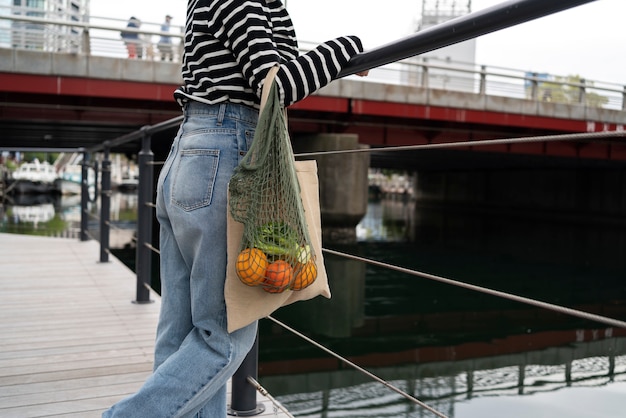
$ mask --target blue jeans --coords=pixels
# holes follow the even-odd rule
[[[185,106],[184,119],[159,177],[157,188],[157,217],[160,223],[162,303],[156,341],[154,371],[137,393],[123,400],[104,413],[102,417],[124,417],[141,418],[202,417],[215,418],[226,417],[226,383],[241,363],[253,344],[257,328],[256,323],[229,334],[227,328],[224,288],[227,258],[226,249],[226,235],[227,185],[234,169],[251,144],[258,117],[257,111],[246,106],[231,104],[207,105],[193,102]]]

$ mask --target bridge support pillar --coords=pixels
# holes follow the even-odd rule
[[[317,161],[320,190],[320,200],[323,238],[325,242],[348,244],[356,242],[356,227],[367,211],[369,154],[364,152],[356,153],[343,153],[319,155],[312,157]],[[292,139],[294,154],[333,151],[343,151],[360,149],[364,147],[358,143],[358,136],[353,134],[320,134],[316,135],[301,135]]]

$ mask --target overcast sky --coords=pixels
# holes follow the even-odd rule
[[[602,81],[626,85],[626,0],[597,0],[591,3],[480,37],[477,41],[476,63],[480,64],[561,75],[577,74],[589,80]],[[366,49],[377,47],[414,33],[421,11],[422,0],[389,0],[382,2],[355,0],[286,0],[300,41],[321,42],[337,36],[351,34],[361,37]],[[91,0],[91,15],[128,19],[132,14],[146,22],[161,22],[166,13],[174,16],[173,24],[183,25],[186,4],[186,0],[171,0],[167,2],[156,2],[152,0]],[[472,0],[472,12],[501,3],[501,0]],[[467,0],[458,0],[460,4],[466,5]]]

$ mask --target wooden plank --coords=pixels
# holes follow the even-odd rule
[[[102,412],[116,402],[138,390],[152,370],[155,333],[160,303],[159,295],[152,295],[153,304],[132,304],[136,286],[134,273],[113,257],[109,263],[98,263],[99,247],[95,241],[82,242],[72,239],[35,237],[0,233],[0,416],[27,418],[32,417],[100,417]],[[257,417],[286,417],[283,413],[274,414],[274,409],[268,399],[258,395],[258,399],[265,404],[266,411]]]

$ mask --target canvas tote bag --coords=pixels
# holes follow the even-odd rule
[[[297,178],[300,186],[300,193],[310,241],[315,257],[315,265],[317,269],[317,276],[315,280],[310,286],[298,291],[287,290],[280,293],[270,293],[257,286],[249,286],[243,283],[236,274],[236,267],[237,257],[241,249],[242,238],[245,225],[232,219],[230,208],[227,212],[227,273],[225,285],[225,297],[227,312],[228,332],[232,332],[270,314],[281,307],[299,301],[311,299],[319,295],[330,299],[331,295],[323,258],[321,236],[321,218],[319,202],[319,186],[317,172],[317,164],[315,160],[294,161]],[[278,70],[278,66],[274,66],[265,79],[262,96],[260,114],[266,104],[275,75]]]

